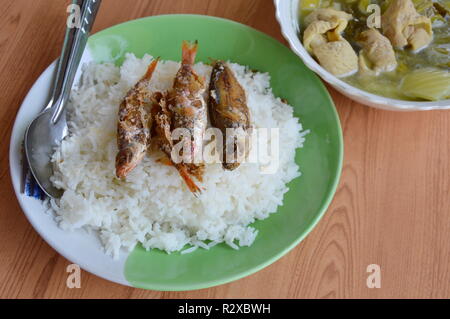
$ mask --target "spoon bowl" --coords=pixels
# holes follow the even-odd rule
[[[27,130],[25,136],[24,145],[25,153],[30,169],[38,184],[45,193],[47,195],[53,198],[61,198],[63,191],[53,186],[50,179],[53,173],[51,158],[55,148],[60,144],[62,139],[67,135],[68,130],[66,120],[64,114],[56,123],[52,124],[52,118],[54,111],[53,107],[44,111],[36,118],[32,121]]]

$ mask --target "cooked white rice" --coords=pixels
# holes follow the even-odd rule
[[[254,128],[279,128],[279,167],[276,174],[261,174],[258,163],[247,163],[232,171],[224,171],[220,164],[207,164],[203,186],[205,190],[199,198],[195,198],[189,191],[174,168],[157,162],[161,154],[150,154],[122,181],[115,177],[116,135],[118,107],[125,94],[143,75],[152,57],[148,55],[140,59],[129,53],[121,68],[110,64],[90,64],[85,67],[80,85],[72,94],[71,102],[68,107],[70,135],[62,143],[53,156],[55,171],[52,181],[56,186],[65,190],[61,200],[51,202],[60,226],[66,230],[85,228],[98,230],[107,254],[117,257],[121,248],[130,250],[139,242],[147,249],[157,248],[169,252],[182,250],[188,244],[183,252],[188,253],[198,248],[208,249],[218,243],[225,242],[233,248],[252,245],[258,231],[249,225],[257,219],[265,219],[283,203],[283,195],[288,191],[286,184],[301,174],[294,160],[296,147],[302,147],[304,139],[301,125],[293,115],[293,108],[272,95],[268,74],[254,73],[237,64],[230,64],[246,92]],[[160,63],[152,79],[152,88],[156,90],[170,89],[179,66],[178,62],[166,61]],[[194,68],[208,80],[212,68],[199,62]]]

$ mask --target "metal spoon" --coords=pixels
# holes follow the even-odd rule
[[[34,119],[27,129],[25,135],[24,143],[25,153],[29,167],[37,183],[47,195],[54,198],[58,198],[62,196],[63,191],[53,186],[49,178],[53,175],[53,170],[51,162],[51,157],[56,147],[60,144],[62,140],[68,133],[68,129],[64,110],[69,98],[70,93],[78,67],[97,13],[102,0],[78,0],[74,3],[79,5],[81,9],[81,24],[79,28],[67,28],[66,34],[61,56],[59,60],[54,84],[50,101],[38,117]]]

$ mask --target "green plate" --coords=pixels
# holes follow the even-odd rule
[[[254,223],[259,232],[253,246],[234,250],[223,243],[208,251],[199,249],[190,254],[173,253],[169,255],[158,250],[146,251],[139,246],[130,253],[125,265],[125,277],[135,287],[158,290],[188,290],[204,288],[229,282],[251,274],[274,262],[298,244],[315,226],[326,210],[335,192],[341,171],[343,154],[343,140],[338,116],[329,94],[319,79],[308,69],[294,53],[274,39],[247,26],[227,20],[207,16],[187,15],[166,15],[141,19],[118,25],[93,35],[90,40],[89,47],[96,61],[113,61],[120,65],[126,52],[132,52],[140,58],[146,53],[166,59],[179,60],[181,40],[199,40],[198,61],[208,62],[209,57],[233,61],[270,74],[274,95],[287,99],[294,108],[295,116],[299,117],[304,128],[310,130],[303,148],[297,151],[296,161],[300,166],[303,175],[291,182],[282,207],[268,219]]]

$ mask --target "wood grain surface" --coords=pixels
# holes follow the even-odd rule
[[[345,156],[342,178],[336,195],[326,215],[308,237],[291,252],[269,267],[251,276],[232,283],[213,288],[188,292],[155,292],[120,286],[83,271],[81,289],[68,289],[66,285],[68,262],[42,240],[27,221],[18,204],[10,181],[8,155],[10,133],[17,112],[22,101],[36,79],[60,53],[68,0],[0,0],[0,148],[0,298],[450,298],[450,111],[405,113],[376,110],[354,102],[330,89],[341,119],[345,140]],[[167,13],[193,13],[224,17],[249,25],[274,37],[285,44],[274,16],[274,6],[272,0],[104,0],[94,31],[136,18]],[[365,283],[368,275],[366,271],[368,264],[378,264],[381,268],[381,288],[369,289]]]

